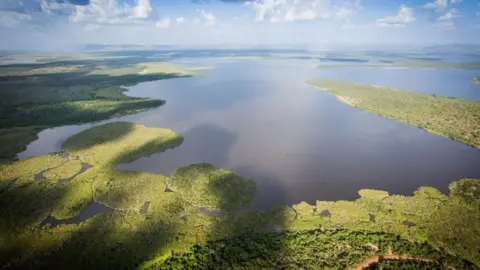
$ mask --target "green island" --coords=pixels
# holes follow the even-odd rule
[[[462,179],[449,185],[450,193],[446,195],[433,188],[421,187],[411,196],[392,195],[385,191],[365,189],[359,191],[359,198],[354,201],[318,201],[313,204],[304,202],[291,206],[280,206],[266,212],[241,212],[252,203],[256,188],[254,182],[208,164],[194,164],[177,169],[171,177],[153,173],[121,171],[114,166],[177,147],[184,141],[182,136],[168,129],[151,128],[126,122],[114,122],[86,130],[71,137],[63,144],[61,152],[34,157],[0,166],[0,268],[5,269],[82,269],[89,268],[112,269],[248,269],[260,267],[318,269],[330,268],[339,269],[392,268],[399,267],[409,269],[480,269],[480,227],[474,225],[480,223],[480,179]],[[71,221],[95,203],[111,209],[81,220]],[[205,214],[200,208],[216,211],[214,215]]]
[[[333,94],[341,101],[356,108],[374,113],[391,119],[398,120],[417,127],[424,129],[432,133],[459,141],[480,149],[480,102],[459,99],[406,91],[390,88],[340,81],[324,79],[317,79],[306,82],[311,86],[319,88]]]
[[[474,80],[474,83],[480,84],[480,77],[476,77]]]
[[[166,101],[155,99],[131,97],[125,95],[126,86],[131,86],[141,82],[192,76],[196,75],[179,66],[161,62],[148,62],[145,58],[134,56],[116,56],[93,54],[76,57],[61,55],[57,57],[51,55],[47,58],[38,58],[36,63],[3,65],[0,66],[0,163],[6,163],[11,161],[17,153],[22,152],[31,141],[37,139],[37,134],[45,129],[57,126],[83,123],[102,120],[143,111],[163,105]]]

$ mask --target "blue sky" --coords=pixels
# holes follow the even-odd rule
[[[239,0],[0,0],[0,34],[2,38],[0,49],[24,49],[59,50],[78,47],[87,44],[119,44],[208,46],[237,45],[241,46],[272,45],[285,46],[304,45],[313,47],[332,46],[338,44],[360,45],[365,44],[411,44],[480,43],[480,0],[249,0],[245,1]]]

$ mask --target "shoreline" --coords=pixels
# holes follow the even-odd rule
[[[355,83],[343,81],[325,80],[310,80],[305,83],[311,87],[327,92],[333,95],[340,101],[355,108],[410,125],[421,129],[433,134],[464,143],[469,146],[480,150],[480,139],[476,139],[476,131],[475,127],[469,130],[457,130],[447,125],[441,127],[442,122],[436,126],[432,125],[429,118],[439,118],[435,111],[430,111],[424,118],[411,120],[409,115],[416,115],[416,110],[418,110],[418,99],[422,99],[422,102],[430,102],[430,104],[421,104],[425,107],[433,107],[440,113],[445,113],[445,111],[436,107],[445,107],[450,109],[459,103],[463,103],[467,107],[474,110],[473,107],[477,107],[480,112],[480,102],[454,98],[445,97],[438,95],[432,95],[372,85]],[[395,99],[388,95],[400,95],[407,100],[402,103],[396,103]],[[466,138],[465,133],[473,132],[467,135],[479,141],[473,141]],[[480,125],[479,121],[472,120],[472,126]],[[467,120],[461,118],[457,118],[456,121],[461,120],[470,123],[471,119]],[[403,110],[395,108],[399,106],[407,107]],[[351,97],[355,95],[362,95],[366,97]],[[445,114],[444,117],[458,117]],[[359,102],[352,102],[349,100],[359,100]],[[388,111],[392,106],[395,110]],[[331,86],[337,83],[339,86]],[[376,90],[376,93],[368,93]],[[439,99],[442,103],[439,106]],[[370,103],[373,99],[375,103]],[[363,104],[368,102],[368,106]],[[401,115],[403,112],[407,116]],[[468,115],[465,112],[463,116]],[[357,88],[358,91],[352,90]]]

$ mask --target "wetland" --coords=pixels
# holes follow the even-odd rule
[[[200,58],[195,50],[162,53],[152,52],[113,54],[100,59],[70,58],[32,64],[20,63],[0,66],[3,102],[0,126],[1,153],[0,178],[0,267],[8,269],[85,268],[172,269],[276,267],[313,269],[330,268],[403,267],[411,270],[416,267],[474,269],[480,268],[479,227],[471,225],[480,222],[480,196],[479,107],[480,93],[469,80],[473,67],[452,70],[380,69],[365,76],[367,69],[320,69],[315,66],[327,56],[301,52],[204,52]],[[370,65],[370,60],[353,61],[356,57],[336,55],[332,61]],[[407,88],[403,86],[406,77],[412,78]],[[459,85],[452,90],[452,81]]]

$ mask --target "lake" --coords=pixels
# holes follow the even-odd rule
[[[28,146],[26,151],[19,154],[19,159],[60,150],[61,145],[69,136],[93,126],[113,121],[130,121],[152,127],[169,128],[183,135],[186,140],[180,147],[126,164],[118,165],[122,170],[141,170],[170,175],[179,167],[194,163],[205,162],[227,169],[256,181],[258,190],[252,210],[267,210],[277,205],[298,203],[302,201],[313,203],[317,200],[351,200],[358,197],[357,190],[364,188],[382,189],[392,193],[409,195],[420,186],[433,186],[447,193],[449,183],[465,177],[480,178],[480,151],[455,141],[434,135],[417,128],[356,109],[336,100],[333,95],[306,85],[305,80],[319,77],[336,78],[475,100],[480,100],[480,86],[471,84],[475,72],[458,70],[412,70],[358,69],[320,70],[312,68],[318,62],[314,60],[265,60],[261,61],[218,61],[216,69],[205,71],[207,76],[166,80],[142,83],[130,88],[128,95],[163,99],[168,102],[163,106],[149,111],[97,123],[48,129],[39,134],[39,139]]]

